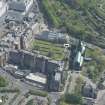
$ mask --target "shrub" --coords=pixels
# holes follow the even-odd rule
[[[10,93],[20,92],[20,90],[18,89],[4,89],[0,90],[1,93],[7,93],[5,92]]]
[[[4,87],[7,86],[8,83],[7,83],[6,79],[1,76],[0,77],[0,87]]]
[[[31,90],[28,92],[32,95],[39,95],[37,96],[47,97],[48,96],[47,92],[40,91],[36,90],[38,91]]]
[[[75,94],[66,94],[64,98],[65,102],[69,104],[82,104],[82,96]]]

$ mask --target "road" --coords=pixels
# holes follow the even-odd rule
[[[69,85],[69,93],[73,93],[76,85],[76,81],[79,76],[79,74],[75,72],[74,71],[71,75],[71,81]]]
[[[65,83],[64,90],[60,93],[62,94],[66,93],[67,89],[68,85],[69,87],[70,81],[69,81],[71,77],[71,72],[69,70],[67,79]]]
[[[9,82],[9,86],[6,88],[11,89],[18,88],[20,90],[20,94],[19,95],[13,103],[12,105],[18,105],[18,103],[22,98],[24,94],[25,94],[30,90],[36,90],[40,88],[38,86],[38,88],[34,86],[28,84],[19,80],[19,79],[14,78],[13,76],[9,74],[1,68],[0,69],[0,75],[1,75],[6,78]]]
[[[50,94],[49,92],[49,96],[51,99],[51,104],[49,105],[57,105],[57,102],[60,98],[60,93],[58,92],[51,92]]]

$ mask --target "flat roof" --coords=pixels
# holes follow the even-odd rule
[[[61,72],[60,74],[59,72],[55,74],[55,79],[56,81],[60,81],[61,79]]]
[[[26,8],[24,3],[23,2],[13,1],[14,2],[10,2],[9,5],[9,9],[12,10],[23,12],[24,12]]]
[[[1,104],[3,102],[1,98],[0,101]]]
[[[26,76],[26,79],[38,82],[44,84],[46,84],[47,80],[45,76],[41,76],[40,74],[36,73],[37,74],[31,73],[30,74]]]
[[[3,6],[3,3],[4,2],[0,1],[0,10]]]
[[[23,76],[24,74],[24,72],[20,71],[16,71],[15,74],[18,75]]]
[[[18,22],[22,21],[23,17],[19,12],[13,11],[8,11],[7,14],[6,19],[8,19],[10,21],[20,21]]]
[[[78,52],[75,59],[75,62],[78,62],[80,65],[81,67],[83,63],[83,55],[82,57],[81,52]]]

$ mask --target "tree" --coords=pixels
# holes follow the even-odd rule
[[[1,76],[0,77],[0,87],[4,87],[8,84],[7,83],[6,79]]]
[[[33,99],[32,99],[28,101],[26,105],[33,105]]]
[[[69,104],[82,104],[82,96],[81,95],[73,94],[66,94],[65,97],[65,102],[67,102]]]

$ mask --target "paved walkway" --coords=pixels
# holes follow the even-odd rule
[[[105,90],[101,90],[103,91],[99,91],[98,94],[97,99],[95,103],[95,105],[105,105]]]

